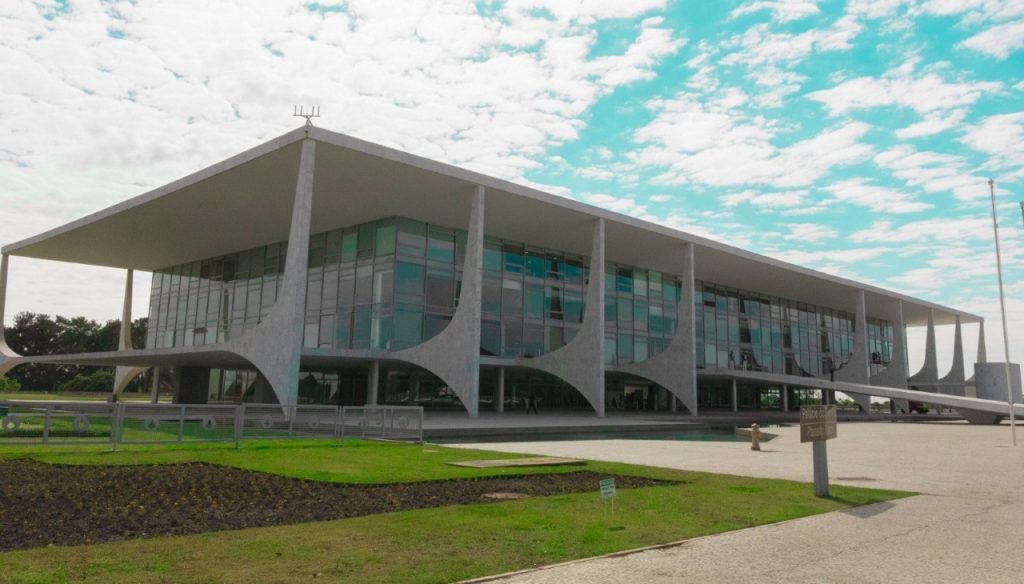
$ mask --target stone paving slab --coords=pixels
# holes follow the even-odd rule
[[[720,582],[725,583],[775,582],[824,583],[1024,583],[1024,556],[1019,536],[1024,532],[1024,432],[1019,447],[1011,448],[1009,426],[971,426],[960,423],[840,423],[838,439],[828,442],[830,471],[834,483],[918,491],[920,496],[690,540],[679,545],[550,567],[495,580],[510,583]],[[778,428],[779,437],[759,453],[742,443],[683,442],[627,440],[474,444],[473,448],[593,459],[752,476],[812,481],[811,444],[799,444],[799,428]]]

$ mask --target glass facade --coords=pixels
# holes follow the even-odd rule
[[[848,361],[853,349],[854,315],[833,309],[771,297],[697,281],[695,287],[697,367],[708,369],[740,369],[803,376],[829,377],[833,369],[837,369]],[[892,349],[893,323],[876,319],[868,319],[868,345],[873,374],[888,365]]]
[[[618,264],[607,264],[605,276],[605,353],[604,360],[606,364],[624,364],[643,361],[664,350],[668,345],[676,330],[678,307],[682,283],[677,276],[656,271]]]
[[[438,334],[452,318],[459,294],[467,235],[466,231],[395,217],[312,235],[310,242],[304,334],[304,346],[337,349],[399,350],[412,347]],[[700,369],[742,369],[828,378],[830,370],[848,361],[853,346],[853,314],[697,281],[695,285],[696,363]],[[535,357],[564,346],[577,334],[586,309],[585,292],[590,269],[587,257],[486,236],[484,243],[482,285],[481,354],[508,358]],[[147,347],[176,347],[216,343],[236,338],[267,315],[277,298],[283,275],[286,246],[284,242],[156,271],[153,275]],[[675,333],[682,281],[675,275],[610,262],[605,268],[605,364],[616,365],[642,361],[664,350]],[[887,365],[891,355],[893,323],[870,318],[867,332],[873,372]],[[417,385],[417,395],[429,395],[429,388]],[[234,396],[226,388],[217,394]],[[395,395],[411,395],[403,388]]]

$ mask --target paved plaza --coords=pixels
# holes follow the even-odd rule
[[[838,438],[828,443],[832,483],[916,491],[920,496],[686,541],[679,545],[620,556],[581,561],[509,576],[496,581],[512,583],[723,582],[889,583],[898,582],[955,582],[1018,583],[1024,581],[1024,494],[1024,431],[1019,431],[1020,447],[1011,448],[1009,426],[973,426],[958,422],[924,423],[840,423]],[[752,452],[745,443],[725,442],[622,440],[498,443],[471,445],[490,450],[583,458],[740,475],[812,481],[811,444],[800,444],[798,426],[770,430],[780,436],[764,445],[762,452]]]

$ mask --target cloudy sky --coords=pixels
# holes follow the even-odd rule
[[[987,317],[990,358],[1002,352],[987,179],[996,179],[1015,362],[1024,358],[1024,232],[1017,202],[1024,197],[1024,0],[754,0],[729,2],[700,0],[344,1],[174,1],[3,0],[0,11],[0,246],[129,198],[297,127],[293,104],[320,104],[323,127],[545,189],[551,192],[699,234],[779,258],[968,310]],[[7,320],[21,310],[105,319],[118,317],[123,275],[115,271],[12,258]],[[136,316],[144,316],[149,277],[137,277]],[[948,366],[951,331],[940,330],[941,362]],[[972,357],[977,329],[969,326],[965,342]],[[912,365],[920,362],[922,347],[913,335]]]

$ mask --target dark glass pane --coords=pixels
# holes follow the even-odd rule
[[[537,357],[544,353],[544,329],[543,325],[535,324],[527,324],[524,329],[523,352],[524,357]]]
[[[583,310],[583,301],[582,294],[578,291],[567,288],[564,292],[564,318],[566,322],[575,323],[582,322]]]
[[[356,260],[357,252],[357,230],[350,228],[343,232],[341,244],[341,262],[353,262]]]
[[[421,222],[400,218],[398,221],[398,248],[397,250],[399,254],[413,257],[423,257],[426,250],[426,224]]]
[[[504,278],[502,288],[502,314],[509,315],[515,315],[522,314],[523,308],[523,301],[522,282],[508,278]]]
[[[395,253],[396,245],[396,228],[393,220],[386,220],[377,222],[375,234],[375,256],[386,256]]]
[[[563,313],[562,292],[560,288],[552,286],[547,286],[545,292],[545,310],[549,319],[559,320],[563,320]]]
[[[356,269],[355,286],[355,295],[354,300],[356,305],[367,305],[372,302],[373,284],[373,266],[360,266]]]
[[[501,281],[500,277],[493,273],[485,272],[482,279],[482,311],[486,314],[499,314],[501,305]]]
[[[522,353],[523,331],[523,322],[519,319],[514,317],[512,318],[503,318],[502,323],[503,349],[502,354],[506,357],[519,357]]]
[[[512,273],[523,273],[524,253],[522,246],[505,242],[503,245],[504,271]]]
[[[428,240],[427,257],[431,260],[449,264],[454,263],[455,249],[454,234],[451,230],[430,226],[428,233]]]
[[[528,249],[525,256],[526,274],[531,277],[544,278],[547,272],[546,265],[546,253]]]
[[[633,361],[633,344],[634,340],[632,334],[619,333],[617,336],[617,344],[616,348],[617,358],[617,362],[621,364],[628,363]]]
[[[424,283],[424,277],[425,271],[424,266],[407,262],[398,262],[395,269],[396,273],[395,292],[395,301],[399,303],[404,303],[422,305],[423,301]]]
[[[454,269],[450,267],[429,266],[426,271],[426,305],[434,308],[451,309],[455,304],[455,292]]]
[[[498,356],[501,352],[501,324],[497,321],[484,320],[481,324],[481,345],[480,350],[482,355]]]
[[[501,244],[499,240],[485,238],[483,260],[483,269],[498,272],[500,272],[502,267]]]
[[[533,284],[527,283],[525,293],[525,313],[528,318],[542,319],[544,315],[544,305],[545,301],[544,294],[544,286],[537,284]]]
[[[419,305],[409,304],[397,304],[395,309],[394,330],[394,348],[399,349],[411,347],[420,343],[423,339],[423,322],[422,309]]]
[[[374,247],[376,235],[375,225],[372,223],[367,223],[359,226],[358,229],[357,258],[368,258],[374,256]]]

